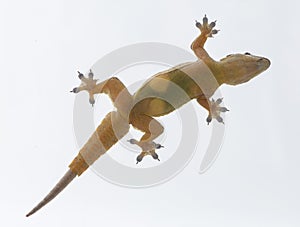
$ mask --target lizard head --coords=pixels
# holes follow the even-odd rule
[[[247,52],[248,53],[242,54],[234,54],[228,55],[224,58],[220,60],[221,66],[222,64],[223,77],[224,83],[231,85],[235,85],[247,82],[248,81],[267,69],[268,69],[271,63],[268,59],[263,57],[251,55],[251,54]]]

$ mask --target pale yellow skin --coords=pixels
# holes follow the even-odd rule
[[[155,145],[151,142],[163,133],[163,128],[159,122],[152,117],[154,117],[166,115],[192,99],[196,99],[200,105],[209,111],[209,118],[217,118],[221,123],[220,110],[219,104],[208,100],[214,93],[217,88],[223,84],[237,85],[248,81],[262,72],[270,66],[270,61],[266,58],[247,54],[232,54],[227,56],[219,61],[213,60],[204,49],[204,45],[208,37],[210,37],[218,31],[213,29],[215,22],[209,24],[205,15],[202,25],[197,21],[196,26],[201,30],[201,34],[192,42],[191,48],[199,60],[195,62],[192,62],[177,66],[169,70],[157,74],[152,77],[132,96],[123,84],[118,78],[114,77],[97,84],[95,80],[82,77],[84,84],[80,87],[75,89],[76,93],[82,90],[87,90],[90,95],[90,103],[94,103],[94,94],[101,93],[107,93],[114,103],[120,115],[136,128],[145,133],[139,141],[131,140],[131,143],[139,145],[142,149],[142,154],[141,158],[146,155],[151,154],[155,159]],[[171,98],[176,94],[169,88],[171,84],[178,85],[186,94],[190,98],[182,97]],[[202,82],[201,79],[207,70],[200,65],[204,64],[209,68],[215,80],[211,82],[205,78]],[[180,69],[188,68],[190,71],[194,69],[194,75],[188,75]],[[173,100],[163,100],[160,96],[170,98]],[[195,82],[195,78],[201,81]]]
[[[224,107],[220,107],[221,99],[215,100],[209,100],[219,86],[223,84],[236,85],[246,82],[264,71],[270,66],[270,61],[266,58],[247,54],[235,54],[229,55],[219,61],[213,60],[204,49],[204,45],[208,37],[212,37],[218,31],[213,29],[215,22],[209,24],[205,15],[203,19],[203,24],[197,22],[196,26],[200,29],[201,33],[192,43],[191,48],[197,57],[198,61],[183,64],[157,74],[152,77],[133,95],[130,94],[125,86],[118,78],[114,77],[97,84],[97,80],[94,80],[92,72],[86,77],[82,74],[78,75],[82,82],[81,86],[73,89],[72,92],[77,93],[84,90],[88,91],[90,96],[90,103],[94,104],[94,95],[100,93],[104,93],[108,94],[117,110],[111,112],[106,116],[69,166],[70,168],[64,176],[43,200],[26,215],[30,216],[50,201],[72,181],[75,177],[80,175],[102,155],[129,131],[129,124],[133,125],[137,129],[145,133],[139,141],[133,139],[128,142],[140,146],[142,150],[141,154],[137,158],[138,162],[142,160],[144,156],[150,155],[155,159],[159,160],[155,150],[162,146],[152,141],[163,133],[163,127],[154,117],[165,115],[173,111],[191,100],[196,99],[199,104],[208,110],[209,114],[207,120],[208,123],[214,118],[223,123],[220,113],[228,110]]]

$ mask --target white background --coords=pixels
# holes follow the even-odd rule
[[[236,1],[131,1],[37,1],[0,1],[1,42],[0,46],[1,81],[0,98],[1,102],[0,135],[1,161],[0,226],[139,226],[228,226],[232,227],[245,226],[299,226],[300,194],[299,176],[300,172],[299,135],[300,97],[299,80],[299,4],[295,1]],[[32,217],[25,219],[25,214],[47,193],[67,169],[69,163],[78,151],[73,131],[73,106],[74,96],[68,91],[78,84],[76,70],[86,72],[93,63],[110,51],[126,45],[141,42],[160,42],[172,44],[188,50],[191,42],[199,32],[194,26],[194,19],[201,20],[205,12],[211,20],[217,19],[220,32],[214,39],[208,41],[206,48],[212,57],[218,59],[230,53],[247,52],[268,57],[272,62],[271,68],[247,84],[235,87],[223,86],[222,90],[228,109],[226,135],[220,156],[210,170],[201,176],[198,171],[202,155],[201,146],[191,162],[177,177],[162,185],[145,189],[129,189],[110,184],[89,171],[73,182],[62,194]],[[199,108],[200,118],[205,126],[206,112]],[[173,139],[168,135],[167,140]]]

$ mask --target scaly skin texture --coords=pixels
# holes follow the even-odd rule
[[[174,67],[166,71],[157,74],[150,78],[135,94],[131,95],[125,86],[118,78],[114,77],[99,83],[94,78],[91,70],[86,78],[82,73],[78,73],[82,83],[80,86],[73,89],[72,92],[77,93],[84,90],[88,92],[90,96],[89,101],[92,105],[95,103],[94,95],[100,93],[106,93],[111,99],[117,111],[111,112],[106,116],[93,134],[77,155],[70,165],[68,171],[59,183],[55,187],[27,216],[31,215],[42,207],[51,200],[65,187],[69,184],[76,175],[79,176],[102,155],[128,132],[130,124],[137,129],[141,130],[145,134],[138,140],[132,139],[128,142],[140,146],[142,150],[137,159],[139,163],[145,156],[149,155],[153,158],[159,160],[158,156],[155,150],[164,147],[152,141],[163,133],[163,127],[154,117],[166,115],[188,102],[194,99],[203,107],[208,110],[207,124],[214,118],[219,122],[224,123],[219,113],[229,111],[224,107],[220,106],[222,99],[210,100],[215,91],[223,84],[234,85],[245,83],[267,69],[270,65],[270,61],[266,58],[252,55],[248,53],[242,54],[234,54],[228,55],[219,61],[212,59],[204,49],[204,45],[207,39],[215,34],[219,31],[214,29],[216,22],[208,23],[207,17],[205,16],[202,23],[196,22],[196,27],[200,29],[201,33],[191,44],[191,48],[197,57],[198,61],[185,63]]]

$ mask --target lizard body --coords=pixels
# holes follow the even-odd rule
[[[204,45],[207,39],[219,31],[214,29],[215,22],[208,23],[207,17],[205,16],[202,24],[196,21],[196,26],[200,29],[201,33],[192,43],[191,48],[197,57],[198,61],[181,64],[170,69],[159,73],[148,79],[135,94],[131,95],[125,86],[118,78],[114,77],[99,83],[93,77],[91,70],[87,77],[80,73],[79,76],[82,82],[81,86],[74,88],[72,92],[77,93],[84,90],[88,91],[90,96],[89,100],[91,104],[95,104],[94,95],[98,93],[104,93],[108,94],[117,110],[109,113],[103,120],[72,162],[69,167],[70,168],[61,180],[47,196],[33,209],[25,216],[30,216],[50,201],[72,181],[75,177],[80,175],[102,155],[129,131],[129,124],[145,133],[139,141],[134,139],[129,140],[130,143],[138,145],[142,148],[142,152],[137,158],[137,162],[141,162],[144,156],[149,155],[155,159],[159,159],[155,150],[163,147],[153,140],[163,133],[163,128],[159,122],[153,117],[162,116],[168,114],[191,100],[196,99],[199,104],[208,110],[207,122],[209,122],[214,118],[223,124],[223,121],[219,113],[229,111],[224,107],[219,106],[223,99],[213,100],[209,99],[222,84],[237,85],[248,81],[267,69],[270,65],[270,61],[266,58],[252,55],[248,53],[242,54],[234,54],[228,55],[219,61],[212,59],[204,49]]]

